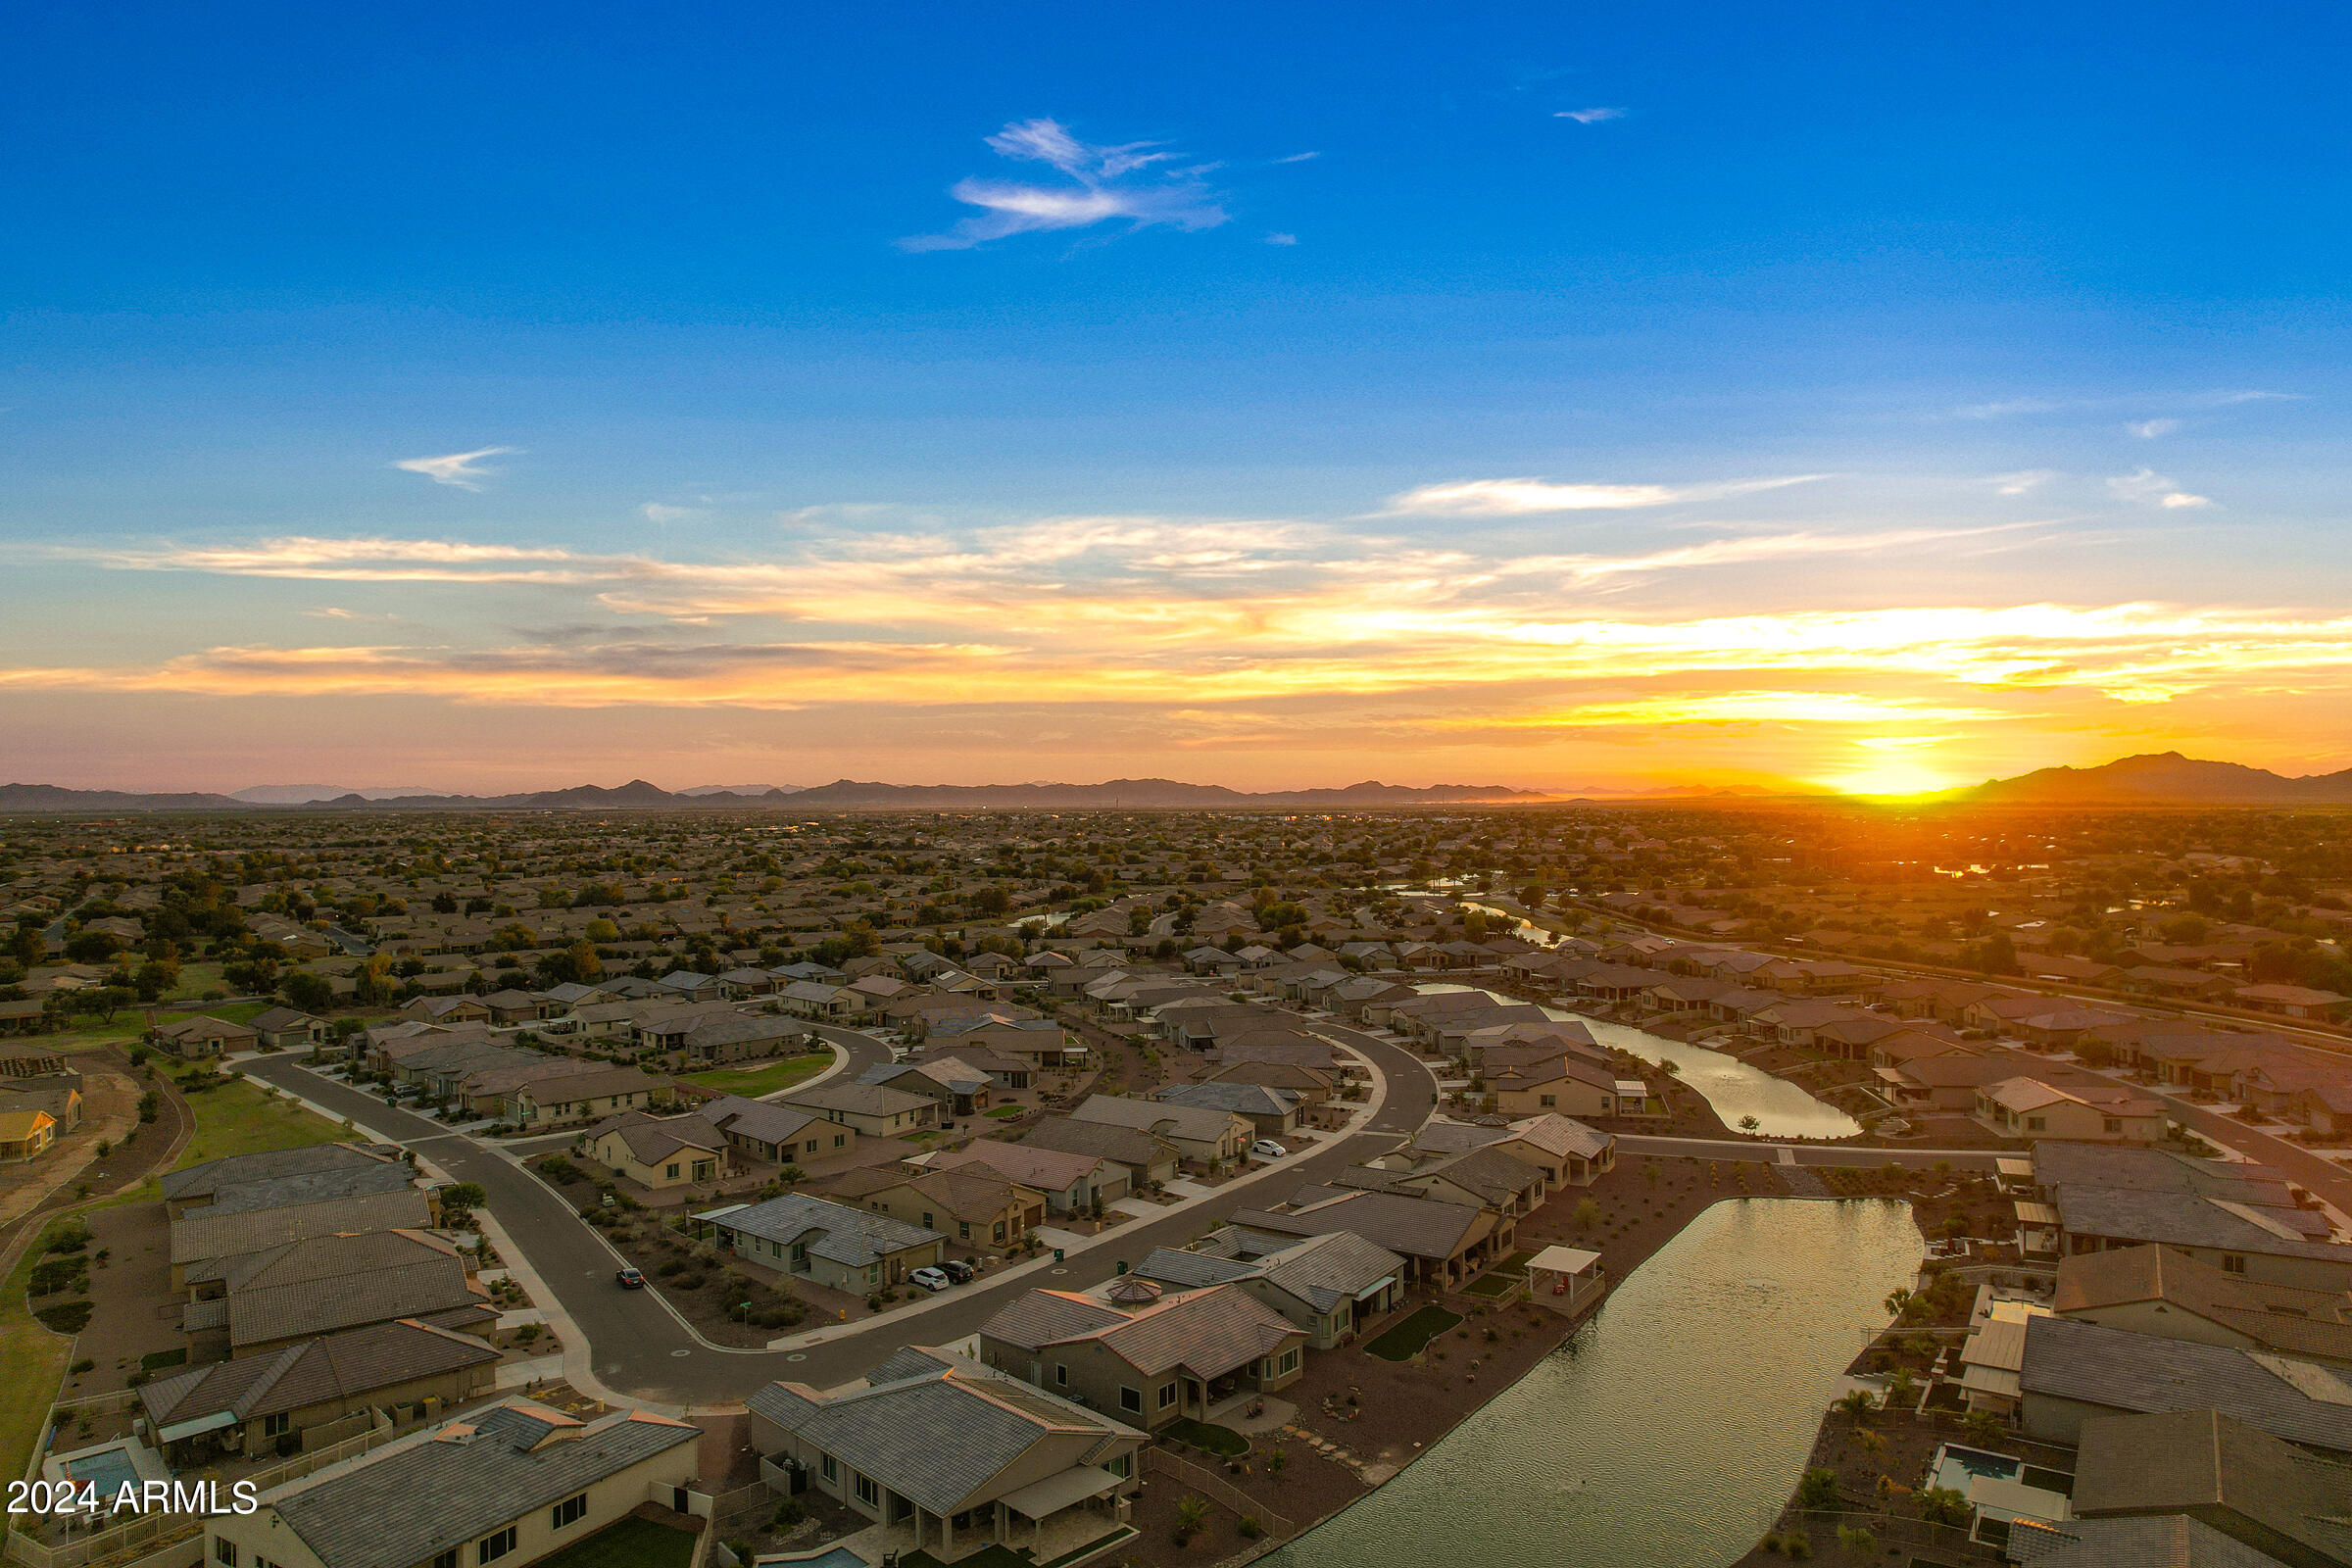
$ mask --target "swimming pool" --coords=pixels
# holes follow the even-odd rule
[[[1966,1494],[1971,1477],[1983,1477],[1999,1480],[2016,1480],[2024,1468],[2023,1459],[1946,1443],[1937,1451],[1931,1469],[1931,1485]]]
[[[128,1453],[122,1447],[111,1447],[62,1460],[60,1466],[68,1477],[77,1485],[91,1483],[102,1497],[111,1498],[125,1482],[136,1487],[139,1480],[138,1472]]]
[[[763,1555],[755,1559],[754,1568],[871,1568],[865,1559],[848,1548],[838,1546],[813,1557],[775,1555]]]

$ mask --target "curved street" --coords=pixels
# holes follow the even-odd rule
[[[1253,1207],[1394,1146],[1422,1125],[1434,1106],[1435,1080],[1414,1054],[1360,1031],[1319,1022],[1313,1027],[1367,1056],[1386,1079],[1388,1097],[1366,1126],[1274,1171],[1218,1189],[1214,1196],[1158,1220],[1137,1219],[1054,1266],[991,1283],[984,1280],[876,1320],[869,1328],[791,1350],[715,1348],[693,1336],[651,1292],[621,1291],[612,1283],[618,1257],[567,1201],[503,1151],[315,1073],[286,1056],[240,1059],[237,1069],[397,1140],[460,1180],[481,1185],[493,1213],[588,1346],[594,1380],[617,1395],[669,1404],[732,1403],[767,1381],[783,1377],[826,1387],[859,1376],[903,1345],[950,1343],[971,1333],[1008,1301],[1031,1288],[1083,1289],[1102,1281],[1159,1246],[1181,1246],[1239,1209]],[[852,1030],[819,1025],[818,1033],[849,1051],[852,1060],[835,1071],[853,1074],[888,1055],[880,1042]]]

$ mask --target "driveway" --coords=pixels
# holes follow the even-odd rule
[[[1156,1246],[1182,1246],[1241,1208],[1260,1206],[1393,1146],[1420,1126],[1432,1109],[1436,1083],[1415,1054],[1362,1032],[1318,1021],[1310,1027],[1365,1054],[1387,1078],[1387,1101],[1366,1127],[1259,1181],[1218,1189],[1218,1197],[1159,1220],[1139,1220],[1051,1269],[956,1290],[921,1313],[895,1312],[867,1330],[793,1351],[715,1349],[695,1339],[650,1292],[622,1292],[613,1283],[616,1256],[566,1201],[506,1154],[275,1056],[239,1061],[239,1069],[400,1141],[458,1179],[481,1184],[492,1211],[591,1346],[594,1376],[615,1393],[666,1404],[738,1402],[763,1383],[782,1377],[827,1387],[858,1377],[906,1344],[949,1344],[970,1334],[1007,1302],[1033,1288],[1083,1289],[1114,1275],[1116,1262],[1135,1263]],[[818,1033],[852,1051],[854,1075],[861,1039],[883,1060],[888,1050],[855,1031],[818,1025]]]

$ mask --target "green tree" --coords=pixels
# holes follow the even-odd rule
[[[1824,1511],[1836,1508],[1840,1499],[1838,1476],[1834,1470],[1824,1467],[1815,1467],[1804,1472],[1796,1493],[1796,1503],[1799,1508],[1808,1511]]]
[[[298,970],[285,975],[280,984],[280,992],[291,1005],[305,1012],[316,1014],[324,1011],[332,1005],[334,998],[333,986],[326,978],[311,972]]]

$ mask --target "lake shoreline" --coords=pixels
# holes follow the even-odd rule
[[[1475,1417],[1515,1392],[1567,1346],[1622,1294],[1645,1264],[1713,1211],[1748,1199],[1773,1199],[1782,1201],[1840,1208],[1882,1200],[1865,1199],[1823,1200],[1794,1197],[1782,1190],[1776,1181],[1771,1191],[1717,1192],[1701,1201],[1676,1205],[1676,1222],[1670,1231],[1647,1240],[1651,1243],[1620,1274],[1613,1271],[1611,1295],[1566,1332],[1560,1333],[1475,1404],[1447,1423],[1442,1435],[1450,1437]],[[1276,1556],[1281,1568],[1364,1568],[1361,1564],[1299,1555],[1298,1548],[1314,1535],[1352,1510],[1372,1502],[1407,1476],[1440,1446],[1433,1438],[1416,1450],[1396,1472],[1299,1528],[1294,1536],[1241,1557],[1227,1559],[1231,1563]],[[1724,1549],[1720,1562],[1727,1568],[1747,1550],[1751,1537]],[[1906,1203],[1905,1230],[1910,1245],[1921,1244],[1920,1229]],[[1806,1446],[1795,1451],[1809,1451],[1819,1418],[1807,1411]],[[1661,1161],[1665,1164],[1705,1164],[1677,1156]],[[1775,1491],[1773,1508],[1785,1492]],[[1533,1561],[1521,1553],[1514,1560]]]
[[[1464,1316],[1444,1342],[1373,1386],[1349,1381],[1383,1365],[1366,1356],[1330,1357],[1285,1396],[1298,1396],[1299,1425],[1371,1460],[1379,1480],[1358,1485],[1310,1517],[1293,1518],[1294,1533],[1250,1554],[1256,1557],[1295,1544],[1392,1484],[1447,1437],[1514,1389],[1584,1329],[1644,1265],[1711,1210],[1729,1201],[1793,1198],[1765,1147],[1748,1158],[1708,1160],[1685,1156],[1632,1156],[1592,1189],[1564,1189],[1520,1224],[1519,1250],[1531,1251],[1555,1242],[1599,1250],[1611,1285],[1609,1295],[1572,1323],[1523,1301],[1503,1306],[1457,1293],[1430,1298]],[[1321,1399],[1360,1389],[1364,1414],[1356,1421],[1336,1421],[1325,1413]],[[1169,1555],[1161,1539],[1149,1560],[1161,1563],[1248,1561],[1250,1557]],[[1431,1353],[1441,1349],[1463,1371],[1438,1388]],[[1588,1197],[1604,1209],[1600,1225],[1580,1228],[1576,1209]],[[1491,1343],[1483,1335],[1507,1324],[1523,1331]],[[1284,1434],[1293,1471],[1301,1457],[1299,1443]]]

